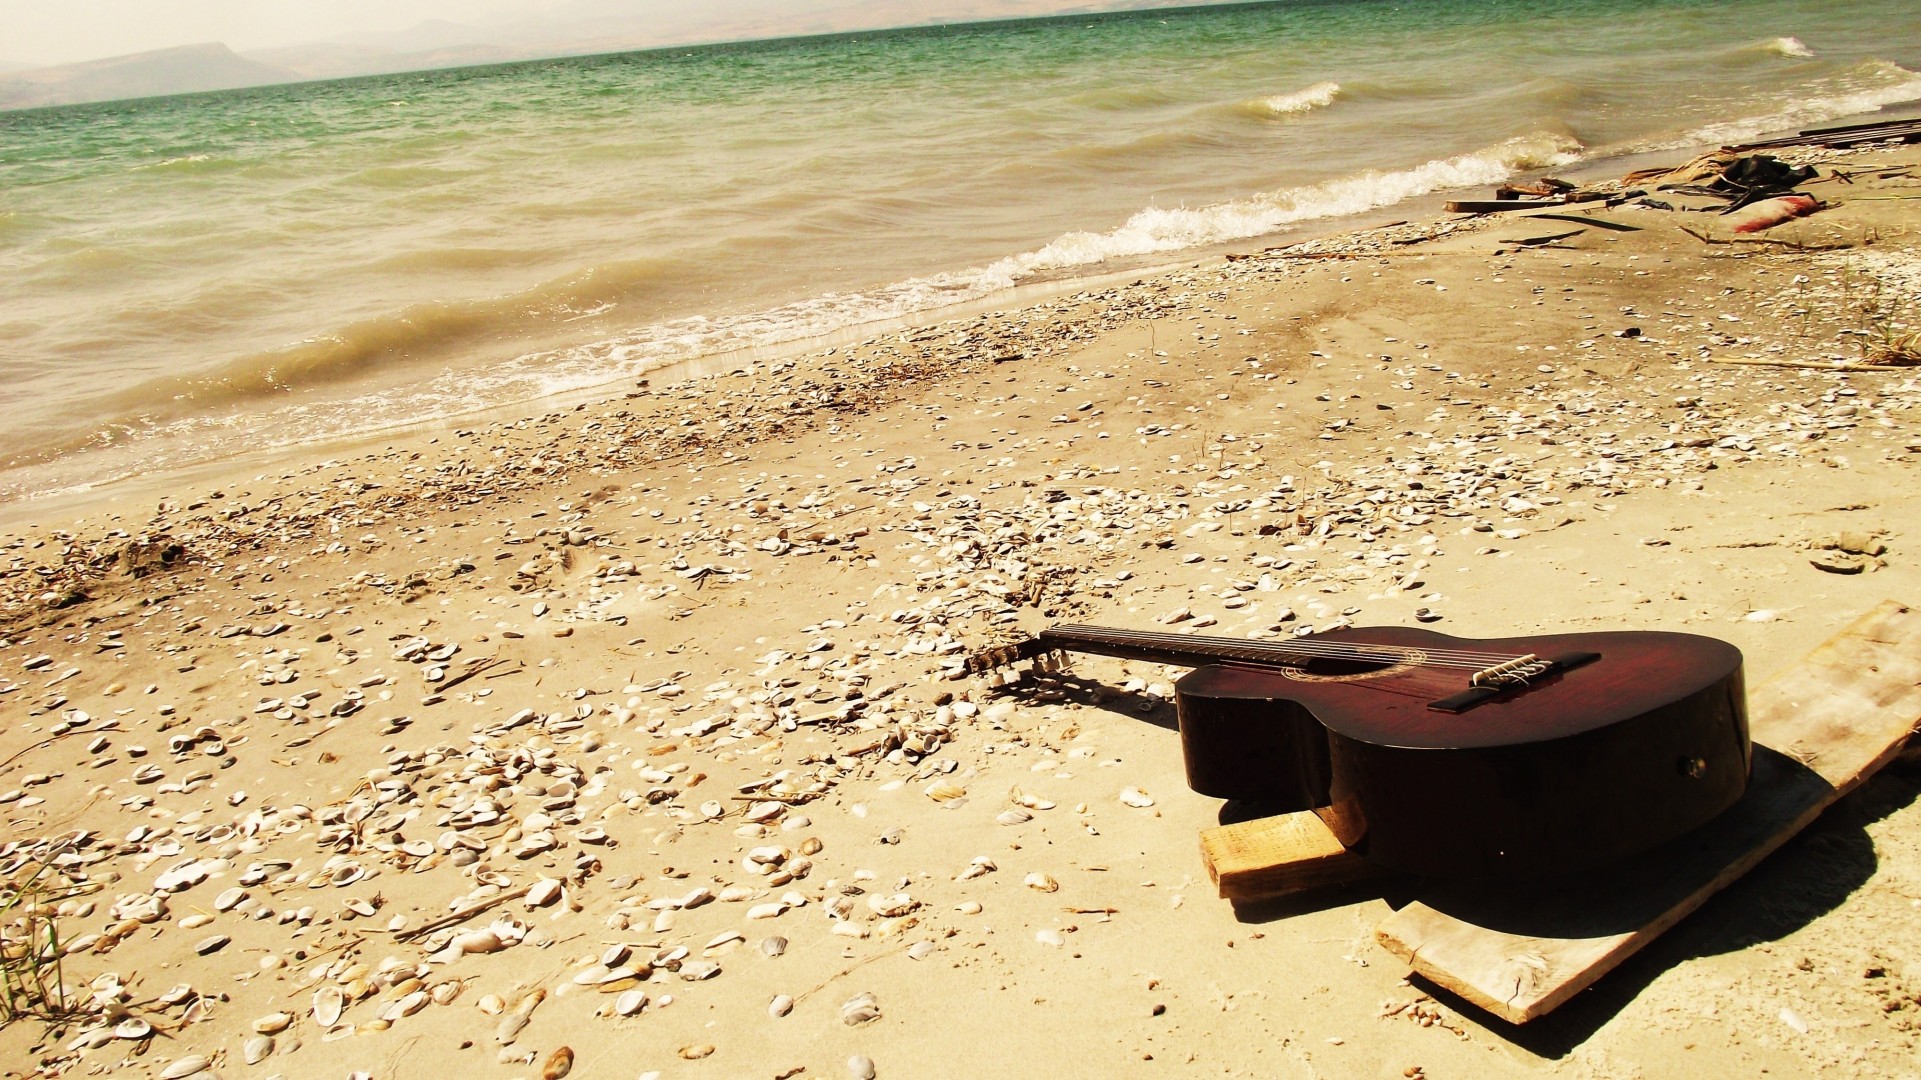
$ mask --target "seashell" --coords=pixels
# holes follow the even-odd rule
[[[712,1055],[717,1048],[711,1044],[693,1044],[679,1048],[678,1055],[685,1060],[699,1060]]]
[[[1020,788],[1016,787],[1010,790],[1010,799],[1017,804],[1028,809],[1039,810],[1053,809],[1057,804],[1044,798],[1024,793]]]
[[[478,953],[482,954],[496,952],[506,947],[506,944],[491,927],[455,936],[449,943],[449,947],[461,954]]]
[[[418,858],[424,858],[433,854],[436,846],[431,842],[426,840],[412,840],[399,845],[399,850],[408,855]]]
[[[137,1017],[133,1017],[122,1021],[114,1028],[114,1037],[130,1040],[136,1040],[146,1038],[154,1032],[150,1023]]]
[[[328,986],[315,990],[312,1003],[312,1014],[316,1022],[323,1028],[330,1028],[339,1023],[345,1003],[345,999],[340,987]]]
[[[500,1015],[505,1009],[505,1002],[499,995],[490,993],[482,996],[475,1004],[483,1013],[490,1015]]]
[[[524,899],[527,908],[532,909],[547,906],[560,898],[563,884],[557,879],[549,878],[541,878],[531,886]]]
[[[217,896],[214,902],[215,909],[222,912],[230,910],[247,897],[246,889],[233,887],[224,891]]]
[[[847,1059],[846,1066],[849,1074],[855,1080],[874,1080],[877,1075],[877,1067],[871,1058],[862,1054],[854,1054]]]
[[[227,935],[217,934],[203,939],[195,945],[195,951],[201,955],[209,955],[225,947],[231,941]]]
[[[562,1080],[572,1069],[574,1062],[574,1053],[571,1048],[563,1045],[555,1050],[543,1067],[542,1080]]]
[[[1033,815],[1025,809],[1015,808],[1010,808],[996,815],[996,821],[1003,826],[1010,826],[1019,825],[1031,820]]]
[[[1039,872],[1032,872],[1025,876],[1024,883],[1029,887],[1038,891],[1051,893],[1059,890],[1060,886],[1059,882],[1050,875]]]
[[[872,993],[862,993],[844,1003],[840,1010],[842,1021],[849,1026],[856,1026],[879,1018],[882,1012]]]
[[[976,856],[970,863],[957,877],[957,880],[967,880],[985,875],[998,869],[997,864],[990,858],[986,856]]]
[[[762,940],[759,947],[763,954],[771,958],[782,956],[787,949],[788,943],[787,938],[776,935]]]
[[[572,981],[577,985],[587,986],[596,985],[604,981],[612,969],[600,964],[594,964],[575,974]]]
[[[610,968],[619,965],[626,960],[631,953],[630,947],[624,944],[615,944],[602,952],[599,963]]]
[[[257,1033],[267,1035],[279,1033],[291,1025],[293,1018],[290,1014],[283,1012],[275,1012],[263,1016],[255,1020],[252,1026]]]
[[[214,916],[203,912],[184,917],[177,924],[183,929],[195,929],[209,924],[214,921]]]
[[[1153,798],[1140,788],[1133,786],[1129,786],[1121,791],[1119,798],[1121,802],[1132,807],[1143,808],[1153,806],[1154,802]]]
[[[189,1054],[175,1060],[159,1073],[160,1080],[178,1080],[209,1068],[211,1063],[209,1058],[200,1054]]]
[[[621,1016],[631,1016],[641,1011],[647,1002],[648,998],[645,992],[637,989],[630,989],[622,992],[616,997],[614,1004],[614,1012]]]
[[[924,790],[925,795],[938,803],[950,803],[963,798],[967,795],[966,789],[953,781],[942,779],[929,784]]]
[[[778,917],[788,909],[788,905],[783,902],[773,902],[754,905],[745,914],[745,918],[749,920],[761,920]]]
[[[520,1031],[526,1026],[530,1019],[528,1014],[516,1012],[502,1018],[496,1029],[495,1036],[496,1043],[503,1046],[512,1044],[517,1038]]]
[[[876,894],[868,895],[867,904],[874,913],[884,918],[896,918],[912,912],[921,905],[908,894],[901,893],[890,896]]]
[[[457,998],[464,989],[464,983],[458,980],[449,980],[434,984],[428,992],[435,1004],[447,1005]]]
[[[156,1000],[161,1004],[167,1007],[177,1006],[194,995],[194,991],[190,984],[177,984],[160,995]]]
[[[784,1017],[790,1014],[796,1002],[790,995],[780,994],[773,998],[768,1007],[769,1015],[776,1018]]]
[[[247,1065],[253,1065],[257,1064],[271,1054],[274,1048],[274,1041],[269,1035],[258,1035],[247,1040],[243,1046],[243,1057]]]
[[[326,881],[336,887],[343,887],[359,880],[365,875],[365,869],[358,864],[350,863],[337,868],[328,877]]]
[[[392,1002],[382,1011],[381,1018],[391,1022],[415,1014],[427,1005],[431,999],[425,990],[416,990]]]
[[[362,917],[373,917],[378,911],[371,902],[357,898],[349,898],[344,905],[347,909]]]

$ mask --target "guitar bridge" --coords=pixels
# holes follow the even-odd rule
[[[1456,694],[1428,703],[1428,710],[1450,713],[1459,713],[1483,702],[1528,685],[1531,680],[1540,676],[1569,670],[1599,660],[1599,653],[1583,652],[1546,657],[1530,654],[1481,670],[1470,677],[1468,688]]]

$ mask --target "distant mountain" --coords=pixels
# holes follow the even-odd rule
[[[227,89],[295,81],[302,77],[294,71],[243,58],[220,43],[205,43],[70,64],[11,72],[0,77],[0,109],[17,109]]]

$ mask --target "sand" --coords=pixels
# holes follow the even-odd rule
[[[685,379],[664,377],[551,413],[490,418],[34,508],[0,540],[0,781],[7,871],[91,886],[53,908],[79,1015],[0,1029],[6,1075],[279,1076],[944,1077],[1921,1076],[1921,777],[1892,768],[1592,991],[1523,1029],[1411,986],[1372,928],[1420,885],[1395,881],[1239,910],[1213,894],[1196,843],[1223,808],[1185,788],[1168,693],[1179,668],[1084,657],[1077,683],[1008,695],[955,676],[968,654],[1058,621],[1276,638],[1310,627],[1415,624],[1465,637],[1636,627],[1714,634],[1742,648],[1753,687],[1881,600],[1921,598],[1919,368],[1861,369],[1876,340],[1911,331],[1921,263],[1914,148],[1816,156],[1858,177],[1811,188],[1839,205],[1748,244],[1706,245],[1674,223],[1730,233],[1709,215],[1623,208],[1599,214],[1640,231],[1501,218],[1416,223],[1163,272],[1098,290]]]

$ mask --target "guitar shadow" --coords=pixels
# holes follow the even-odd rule
[[[1115,716],[1174,732],[1179,730],[1178,717],[1173,702],[1154,696],[1123,691],[1103,682],[1062,671],[1039,676],[1027,673],[1019,682],[995,689],[994,694],[1029,702],[1067,699],[1084,707],[1097,709]]]
[[[1921,770],[1892,767],[1840,801],[1759,864],[1560,1008],[1525,1025],[1512,1024],[1417,974],[1410,981],[1482,1029],[1542,1058],[1561,1059],[1577,1049],[1668,971],[1688,961],[1742,950],[1790,936],[1837,908],[1874,875],[1879,863],[1865,827],[1913,803],[1921,793]],[[1507,933],[1554,938],[1605,936],[1638,930],[1649,918],[1633,899],[1663,887],[1665,877],[1687,873],[1687,860],[1700,854],[1702,839],[1690,834],[1625,865],[1510,894],[1504,902],[1464,889],[1419,896],[1424,903],[1455,917]],[[1756,746],[1757,778],[1762,768],[1786,770],[1790,783],[1826,783],[1792,760]]]

